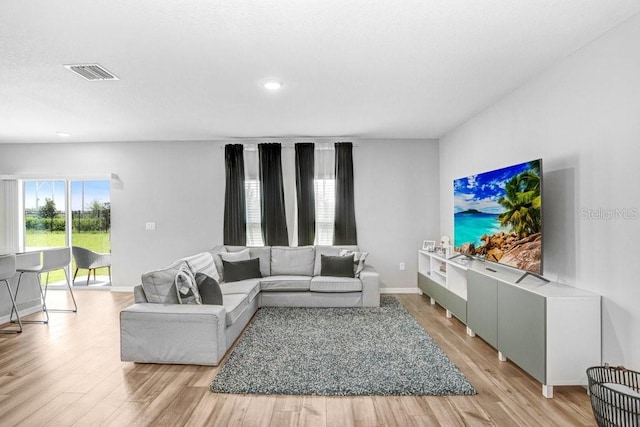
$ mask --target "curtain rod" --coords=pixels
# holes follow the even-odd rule
[[[238,144],[242,145],[246,148],[253,149],[257,149],[258,144],[263,142],[255,142],[248,143],[236,142],[229,142],[220,146],[220,149],[224,149],[225,146],[231,144],[233,145]],[[326,149],[333,148],[333,142],[316,142],[312,144],[320,146],[320,149]],[[295,143],[280,143],[283,149],[291,149],[295,148]],[[359,144],[352,143],[353,148],[359,147]],[[275,141],[273,142],[264,142],[265,143],[279,143]],[[339,141],[342,142],[352,142],[350,141]],[[301,142],[299,143],[309,143],[307,142]]]

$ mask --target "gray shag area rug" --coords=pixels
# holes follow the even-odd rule
[[[382,295],[380,308],[261,308],[211,385],[210,390],[217,393],[347,396],[370,395],[471,395],[477,393],[464,376],[396,298]]]

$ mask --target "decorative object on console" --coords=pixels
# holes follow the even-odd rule
[[[452,245],[450,243],[450,238],[447,236],[443,236],[440,241],[440,245],[442,248],[442,254],[445,258],[449,258],[451,255],[453,251]]]
[[[435,250],[435,246],[436,242],[431,240],[424,240],[423,242],[422,249],[428,251],[428,252],[432,252]]]

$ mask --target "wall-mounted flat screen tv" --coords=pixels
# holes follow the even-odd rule
[[[542,274],[542,160],[539,159],[454,180],[454,246],[456,251],[473,256],[479,256],[489,261],[507,265],[531,273]]]

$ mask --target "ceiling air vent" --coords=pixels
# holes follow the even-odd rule
[[[64,67],[90,81],[113,80],[119,80],[119,78],[98,64],[74,64],[70,65],[64,65]]]

